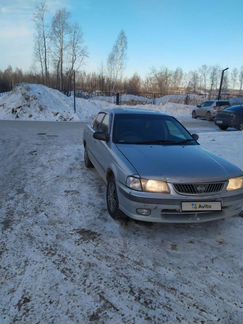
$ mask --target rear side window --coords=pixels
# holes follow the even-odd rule
[[[98,131],[101,123],[104,117],[105,113],[99,113],[95,119],[92,126],[95,131]]]
[[[184,139],[184,133],[182,133],[182,128],[180,124],[178,123],[176,123],[171,120],[165,120],[165,121],[169,134],[170,135],[174,137],[180,138]]]

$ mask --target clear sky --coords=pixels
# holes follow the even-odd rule
[[[144,76],[150,71],[152,67],[158,68],[164,66],[174,70],[178,65],[186,71],[198,68],[203,64],[212,65],[217,64],[223,67],[240,67],[243,63],[243,0],[237,0],[93,0],[46,0],[50,16],[59,8],[65,7],[71,12],[72,20],[79,23],[84,34],[85,42],[88,48],[89,56],[84,67],[85,71],[96,71],[102,64],[106,64],[107,57],[121,29],[125,31],[128,41],[128,46],[126,70],[126,74],[130,75],[136,72]],[[4,69],[10,64],[14,67],[20,67],[26,70],[31,68],[33,60],[33,11],[38,1],[34,0],[0,0],[0,69]]]

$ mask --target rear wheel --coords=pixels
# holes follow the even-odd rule
[[[211,113],[209,112],[207,112],[206,115],[206,119],[209,121],[213,120],[212,119]]]
[[[218,125],[218,126],[221,130],[225,130],[229,127],[228,126]]]
[[[192,118],[196,119],[197,117],[196,111],[194,109],[192,112]]]
[[[86,148],[84,148],[84,161],[86,168],[93,168],[93,165],[89,158],[88,153]]]
[[[111,217],[112,217],[115,219],[120,218],[118,217],[122,214],[121,213],[119,209],[119,203],[116,186],[115,180],[114,176],[110,176],[107,181],[106,195],[107,209]]]

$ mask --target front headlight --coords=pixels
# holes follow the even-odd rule
[[[139,178],[133,176],[129,176],[126,181],[126,185],[130,188],[134,190],[142,191],[141,183]]]
[[[141,179],[143,190],[149,192],[156,192],[167,193],[171,192],[169,190],[168,184],[166,182],[157,180],[151,180]]]
[[[169,193],[170,191],[167,182],[158,180],[145,179],[141,179],[131,176],[127,178],[127,182],[126,183],[129,188],[136,190],[150,192],[165,193]]]
[[[228,180],[227,191],[231,191],[238,190],[243,188],[243,176],[235,178],[232,178]]]

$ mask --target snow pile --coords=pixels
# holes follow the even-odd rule
[[[192,120],[191,115],[193,109],[195,109],[195,106],[179,104],[171,103],[167,103],[164,105],[124,105],[120,105],[118,106],[97,100],[93,101],[94,100],[77,99],[77,113],[81,121],[86,122],[90,121],[99,111],[104,110],[109,110],[114,108],[127,109],[131,109],[148,110],[161,112],[175,117],[181,121],[185,121]]]
[[[9,93],[7,92],[0,92],[0,98],[7,95]]]
[[[167,102],[166,104],[160,105],[150,105],[151,109],[162,112],[163,113],[174,116],[175,117],[181,121],[192,120],[191,114],[192,116],[192,110],[195,109],[195,106],[191,105],[180,104],[178,103]]]
[[[142,96],[128,94],[124,94],[120,96],[120,103],[123,104],[135,105],[138,104],[151,104],[153,103],[153,99]],[[95,100],[105,101],[111,103],[116,103],[116,96],[93,96],[92,99]]]
[[[48,88],[46,86],[34,84],[18,84],[12,91],[0,98],[0,118],[3,119],[39,120],[60,121],[64,121],[79,120],[77,115],[73,113],[73,98],[67,97],[57,90]]]
[[[168,103],[168,102],[184,104],[187,102],[191,104],[195,105],[202,102],[206,100],[205,96],[201,96],[196,94],[192,94],[170,95],[166,95],[155,99],[142,96],[133,95],[129,94],[125,94],[120,96],[120,103],[123,104],[135,105],[138,104],[152,104],[159,105]],[[98,95],[100,96],[93,96],[92,99],[95,100],[105,101],[111,103],[115,103],[116,101],[116,96],[102,96]]]
[[[57,121],[79,121],[86,122],[91,120],[100,110],[108,110],[117,107],[127,109],[142,109],[159,111],[174,116],[182,121],[190,119],[191,121],[191,113],[195,106],[167,102],[163,105],[142,104],[138,105],[123,105],[117,106],[113,103],[106,102],[104,99],[100,100],[76,98],[76,115],[74,112],[73,97],[67,97],[59,91],[42,85],[32,84],[20,84],[11,91],[0,98],[0,119],[36,120]],[[127,95],[125,98],[129,104],[133,100],[137,100],[148,99],[146,98],[137,96]],[[105,98],[111,98],[113,97],[103,97]],[[98,98],[104,98],[102,97],[95,97]]]
[[[205,96],[201,96],[196,94],[185,94],[181,95],[168,95],[158,98],[155,99],[155,104],[159,105],[168,103],[169,102],[184,104],[187,102],[194,105],[198,104],[206,100]]]
[[[108,110],[118,106],[108,103],[104,101],[97,100],[93,100],[78,98],[76,98],[76,108],[77,114],[79,118],[79,121],[86,122],[90,121],[91,120],[102,110]]]

